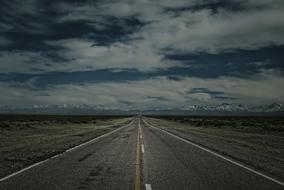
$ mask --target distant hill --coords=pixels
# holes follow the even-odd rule
[[[198,105],[185,106],[181,108],[171,109],[150,109],[146,110],[134,109],[124,110],[109,108],[105,106],[97,105],[99,106],[92,106],[83,104],[77,105],[62,104],[58,105],[34,105],[22,107],[10,106],[0,106],[0,113],[38,114],[47,114],[78,115],[121,115],[138,114],[161,115],[284,115],[284,105],[282,104],[276,103],[260,105],[248,105],[221,103],[223,104],[214,105],[196,106]]]

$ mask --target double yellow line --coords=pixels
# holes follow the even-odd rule
[[[140,117],[138,120],[138,127],[139,127],[137,131],[137,140],[136,157],[136,165],[135,182],[135,190],[140,190],[141,188],[141,158],[140,141]]]

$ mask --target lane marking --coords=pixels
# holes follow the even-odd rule
[[[27,167],[6,176],[0,179],[0,182],[2,182],[8,179],[26,171],[40,165],[45,163],[46,162],[50,160],[58,157],[63,155],[64,153],[69,152],[78,148],[86,145],[93,142],[98,140],[102,138],[110,135],[114,133],[130,126],[133,124],[134,120],[133,121],[125,126],[119,128],[110,132],[97,137],[91,140],[76,146],[69,149],[63,152],[46,159],[37,163],[31,165]]]
[[[209,153],[225,160],[231,163],[249,171],[260,176],[265,178],[282,186],[284,186],[284,183],[278,180],[268,176],[251,168],[246,166],[242,164],[232,160],[220,154],[208,149],[186,139],[180,137],[176,135],[158,127],[153,126],[152,124],[148,123],[148,121],[144,120],[143,120],[147,125],[151,127],[161,131],[184,142],[192,145]]]
[[[140,172],[141,174],[140,167],[140,137],[139,139],[140,134],[140,130],[137,130],[137,139],[136,154],[136,166],[135,181],[135,190],[140,190],[141,188],[141,181],[140,176],[141,178]]]
[[[145,184],[146,190],[152,190],[151,184]]]
[[[29,166],[23,169],[13,173],[5,177],[0,179],[0,182],[4,181],[23,172],[30,169],[42,164],[48,161],[49,160],[51,159],[46,159],[48,160],[41,161],[32,165]]]
[[[140,139],[142,139],[142,133],[140,120],[141,120],[139,117],[138,122],[138,126],[140,134]]]
[[[127,125],[123,127],[121,127],[108,133],[102,135],[91,140],[76,146],[66,150],[65,152],[69,152],[79,148],[86,145],[98,140],[102,138],[110,135],[116,132],[128,127],[133,124],[134,121],[133,121]]]
[[[58,157],[62,155],[62,153],[61,153],[59,154],[58,154],[54,156],[53,156],[49,159],[53,159]]]
[[[143,154],[145,151],[144,146],[145,145],[141,144],[141,149]]]

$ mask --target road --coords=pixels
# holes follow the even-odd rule
[[[226,190],[255,190],[283,190],[284,186],[272,180],[266,178],[245,168],[239,166],[211,153],[184,141],[156,128],[151,126],[140,118],[136,118],[130,125],[124,127],[119,130],[64,153],[4,179],[0,180],[0,189],[3,190],[68,190],[74,189],[83,190],[87,189],[112,190],[138,190],[142,189],[151,190]]]

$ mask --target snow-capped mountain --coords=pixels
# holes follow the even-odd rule
[[[162,114],[164,113],[169,114],[195,114],[193,113],[202,114],[229,113],[275,113],[284,112],[284,105],[279,103],[266,104],[262,105],[247,105],[237,104],[221,103],[223,104],[211,105],[202,105],[204,106],[196,105],[188,105],[181,108],[156,109],[142,110],[138,108],[136,109],[126,109],[126,110],[109,107],[102,105],[73,104],[68,104],[46,105],[34,105],[18,107],[14,106],[0,106],[0,113],[26,113],[59,114],[114,114],[149,114],[147,113]]]
[[[194,111],[211,111],[230,112],[279,112],[284,111],[284,105],[282,104],[276,103],[260,105],[247,105],[237,104],[221,103],[223,104],[213,105],[209,105],[201,106],[193,105],[186,107],[182,108],[185,110]]]

